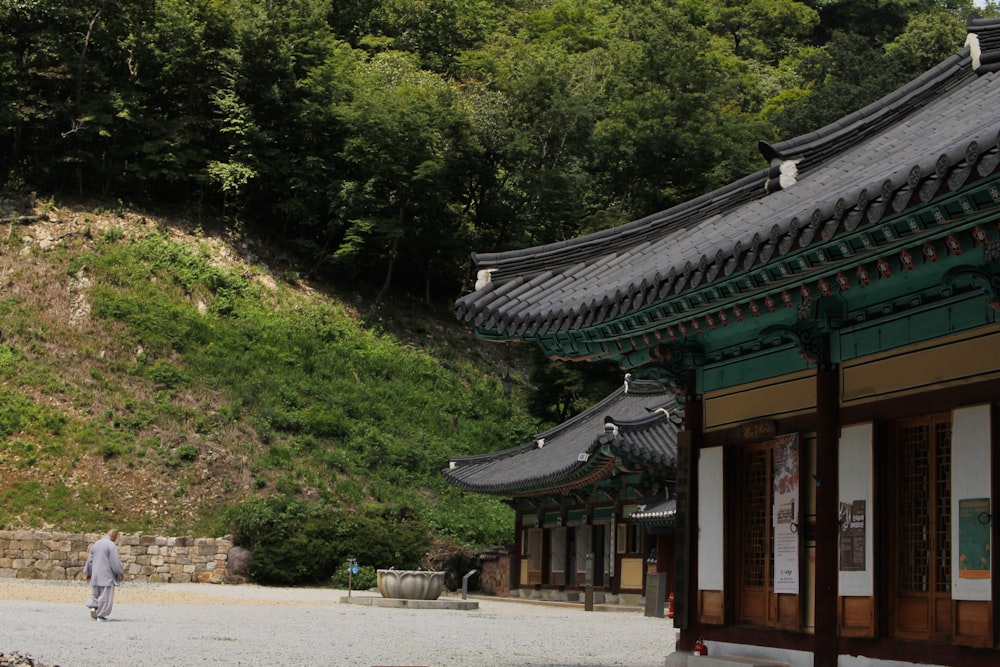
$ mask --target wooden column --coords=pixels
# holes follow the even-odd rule
[[[1000,498],[1000,404],[993,402],[991,409],[990,459],[991,481],[992,513],[998,513],[997,503]],[[998,563],[995,558],[991,565],[993,569],[991,597],[991,610],[993,638],[1000,637],[1000,614],[995,613],[1000,601],[1000,578],[995,574]],[[1000,544],[1000,517],[991,517],[991,545]]]
[[[839,536],[838,528],[839,506],[839,402],[840,386],[838,369],[826,359],[817,372],[816,470],[817,480],[809,480],[816,484],[816,519],[815,646],[814,667],[836,667],[839,653],[838,634]]]
[[[678,470],[677,509],[675,535],[675,562],[674,575],[675,611],[674,626],[681,630],[676,646],[677,650],[690,651],[701,632],[697,611],[698,589],[697,514],[698,510],[697,496],[698,454],[703,437],[703,404],[700,396],[690,390],[685,406],[685,431],[678,434]],[[682,462],[682,448],[686,448],[686,461]],[[694,386],[695,380],[693,372],[689,386]],[[683,475],[685,488],[681,487]]]
[[[663,535],[656,535],[656,573],[668,573],[668,588],[667,593],[673,590],[674,581],[675,553],[675,542],[674,533]]]
[[[510,556],[511,575],[510,586],[512,590],[521,588],[528,583],[520,581],[522,555],[523,551],[523,534],[522,511],[519,507],[515,515],[514,542],[514,548]]]

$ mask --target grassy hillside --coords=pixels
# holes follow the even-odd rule
[[[275,262],[266,247],[235,235],[218,235],[186,218],[48,205],[37,205],[37,219],[8,215],[0,236],[0,526],[100,530],[113,523],[126,531],[210,535],[228,532],[227,511],[262,497],[337,510],[339,516],[410,517],[431,535],[466,544],[489,544],[509,538],[512,518],[506,507],[493,499],[465,495],[442,483],[440,472],[450,457],[521,443],[540,428],[517,399],[504,399],[498,379],[505,366],[504,350],[477,341],[445,311],[433,315],[417,304],[388,304],[371,314],[360,297],[306,282],[285,262]]]

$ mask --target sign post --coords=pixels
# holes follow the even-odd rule
[[[358,567],[356,558],[350,558],[347,560],[348,582],[348,597],[352,597],[351,596],[353,581],[353,575],[358,574]]]

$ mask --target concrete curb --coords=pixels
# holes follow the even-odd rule
[[[479,608],[479,603],[475,601],[459,600],[444,598],[440,598],[436,600],[415,600],[369,596],[343,596],[339,599],[341,604],[348,604],[395,608],[428,609],[470,610]]]
[[[573,608],[584,611],[585,607],[583,601],[558,601],[508,597],[480,596],[474,596],[470,595],[469,598],[484,600],[525,604],[554,607],[569,608]],[[644,611],[644,607],[636,605],[628,605],[602,603],[593,605],[594,611],[611,612],[639,613]]]

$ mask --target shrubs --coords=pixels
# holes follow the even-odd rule
[[[252,500],[235,507],[229,514],[229,522],[236,543],[251,550],[254,554],[250,567],[250,578],[257,583],[268,585],[320,584],[329,581],[339,570],[344,569],[348,558],[356,558],[360,567],[409,569],[417,567],[430,545],[429,531],[426,523],[407,510],[378,508],[367,513],[353,514],[321,502],[309,502],[283,495],[261,500]]]
[[[254,499],[230,510],[229,518],[236,543],[253,551],[249,574],[252,580],[262,584],[288,585],[317,583],[329,576],[334,560],[327,545],[334,541],[336,529],[326,517],[321,516],[319,508],[285,496],[262,500]]]
[[[334,588],[348,590],[367,590],[377,587],[377,569],[385,569],[376,567],[369,565],[363,565],[359,564],[357,573],[349,576],[347,562],[345,561],[340,567],[336,569],[330,579],[330,583]]]

